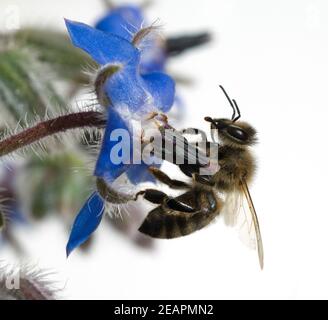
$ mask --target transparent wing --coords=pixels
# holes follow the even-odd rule
[[[227,194],[225,198],[225,204],[222,212],[224,219],[225,223],[229,226],[236,227],[239,231],[239,236],[242,242],[252,249],[257,249],[259,260],[260,266],[262,270],[263,268],[264,255],[262,239],[258,220],[257,216],[249,190],[246,182],[241,180],[242,192],[236,190]]]
[[[227,193],[225,197],[225,203],[221,213],[223,216],[226,225],[232,227],[234,227],[241,224],[240,221],[240,214],[242,206],[242,195],[240,192],[236,191],[232,191],[232,192]]]

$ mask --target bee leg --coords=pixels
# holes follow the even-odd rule
[[[210,175],[200,175],[199,173],[200,167],[199,165],[185,164],[181,164],[183,165],[179,165],[180,170],[186,175],[191,178],[192,178],[194,182],[196,182],[207,185],[212,187],[214,184],[212,181],[212,176]]]
[[[162,113],[155,112],[151,112],[145,119],[146,121],[153,120],[154,122],[157,126],[159,128],[163,127],[163,123],[165,127],[167,124],[168,126],[168,118],[166,114]]]
[[[162,171],[155,167],[149,167],[149,171],[153,174],[156,179],[172,188],[173,189],[182,189],[191,188],[191,186],[185,182],[173,179],[172,179]]]
[[[135,201],[141,195],[145,199],[150,202],[156,204],[161,204],[173,210],[182,212],[191,213],[196,211],[196,209],[186,202],[184,202],[168,196],[168,195],[163,192],[153,189],[147,189],[137,193],[135,197]]]
[[[166,198],[168,198],[167,194],[164,193],[155,189],[144,189],[146,190],[139,191],[135,196],[135,200],[137,200],[139,196],[143,196],[143,198],[152,203],[157,204],[162,204]]]
[[[202,184],[213,187],[215,183],[212,182],[211,177],[212,176],[204,175],[200,175],[196,173],[193,173],[192,176],[194,181],[199,183]]]

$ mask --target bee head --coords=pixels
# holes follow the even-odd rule
[[[222,90],[227,98],[233,110],[233,112],[231,120],[222,118],[218,119],[213,119],[210,117],[205,117],[205,121],[211,122],[211,127],[212,139],[215,140],[214,133],[218,136],[219,140],[226,144],[240,147],[245,146],[250,146],[256,142],[256,130],[252,126],[245,122],[238,121],[241,116],[239,108],[235,100],[233,99],[231,100],[222,86],[219,86]]]

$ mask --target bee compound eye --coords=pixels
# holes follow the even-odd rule
[[[227,133],[234,138],[241,141],[247,141],[248,139],[249,138],[247,133],[242,129],[238,127],[234,126],[229,126],[227,129]]]

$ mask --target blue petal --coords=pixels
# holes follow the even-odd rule
[[[96,229],[101,221],[103,215],[104,209],[104,203],[102,199],[97,192],[94,192],[86,202],[78,214],[74,222],[71,232],[69,240],[66,247],[67,258],[73,250],[77,247],[84,243]]]
[[[127,161],[131,159],[132,152],[133,148],[132,141],[132,135],[127,125],[117,111],[110,107],[109,106],[108,113],[108,117],[103,141],[100,153],[97,162],[95,170],[95,176],[104,178],[108,183],[113,182],[117,178],[124,172],[126,171],[129,164],[120,163],[118,164],[112,161],[111,156],[111,152],[113,147],[117,145],[120,142],[111,140],[111,135],[114,130],[118,129],[122,129],[126,131],[129,135],[129,139],[128,143],[130,144],[129,152]]]
[[[114,107],[124,105],[128,108],[130,112],[142,114],[153,110],[149,110],[149,94],[146,89],[148,89],[146,84],[137,72],[137,68],[133,66],[126,66],[122,70],[117,72],[108,79],[106,83],[106,92],[110,99]],[[154,110],[155,108],[152,106]]]
[[[157,181],[156,180],[152,174],[151,174],[148,169],[149,167],[146,163],[142,163],[137,165],[133,165],[128,169],[126,173],[130,182],[135,185],[138,185],[139,183],[146,182],[151,182],[155,183]],[[161,165],[155,165],[155,164],[151,166],[155,166],[158,167]]]
[[[154,73],[148,74],[143,76],[143,79],[146,83],[149,93],[153,96],[154,100],[155,107],[164,113],[169,111],[174,103],[175,91],[175,83],[173,79],[167,75],[163,73]]]
[[[65,20],[67,28],[73,44],[86,52],[98,63],[102,65],[110,63],[117,64],[130,64],[137,66],[139,59],[139,51],[129,42],[122,38],[112,34],[108,34],[82,23],[68,20]]]
[[[96,24],[96,28],[105,32],[111,33],[121,37],[131,42],[133,36],[141,27],[144,21],[143,15],[140,9],[135,6],[130,5],[128,6],[123,6],[115,8],[112,10]]]
[[[160,168],[162,163],[163,162],[154,156],[150,156],[150,157],[147,162],[150,164],[146,164],[142,159],[141,164],[134,164],[128,167],[128,169],[126,173],[128,178],[131,183],[136,185],[143,182],[149,182],[156,183],[156,180],[154,176],[149,172],[149,168],[150,166]]]
[[[118,7],[112,10],[95,25],[96,29],[103,31],[107,33],[111,33],[123,38],[131,43],[135,33],[139,31],[145,23],[145,19],[141,10],[141,9],[135,6],[130,5],[128,6],[124,6]],[[147,47],[147,48],[142,51],[142,59],[140,65],[140,73],[163,72],[165,67],[166,59],[165,51],[163,47],[155,41],[150,42]]]
[[[171,77],[163,73],[154,73],[141,76],[137,75],[134,67],[126,66],[123,70],[116,73],[106,82],[106,93],[110,98],[114,106],[121,105],[126,105],[132,113],[146,114],[152,111],[158,110],[162,112],[166,112],[170,110],[174,102],[175,90],[175,83]],[[149,98],[152,97],[153,101]]]
[[[154,41],[149,44],[151,45],[142,51],[140,65],[140,73],[142,74],[146,74],[156,72],[165,72],[165,66],[167,58],[164,48],[162,47]]]
[[[66,20],[67,27],[74,45],[86,51],[97,62],[103,65],[110,64],[123,64],[121,71],[116,72],[106,83],[106,91],[114,106],[119,104],[127,106],[131,112],[149,112],[156,109],[166,113],[171,108],[174,99],[175,87],[174,81],[167,75],[159,72],[140,76],[138,68],[140,61],[140,53],[133,45],[124,39],[111,34],[107,34],[82,23],[70,21]],[[154,104],[150,105],[149,93],[154,99]]]

